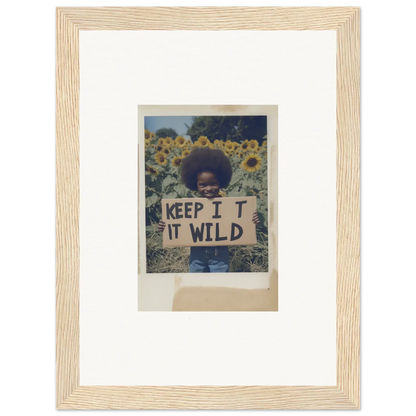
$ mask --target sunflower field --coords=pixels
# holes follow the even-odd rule
[[[260,222],[257,226],[257,244],[253,246],[230,246],[230,272],[268,272],[268,235],[267,230],[268,222],[267,163],[267,137],[261,138],[261,146],[258,140],[254,139],[241,142],[216,140],[211,142],[208,137],[200,136],[197,140],[193,141],[182,136],[157,138],[154,132],[145,129],[145,156],[146,232],[147,273],[171,273],[188,272],[189,247],[164,248],[162,244],[162,234],[157,229],[158,223],[161,218],[161,199],[199,197],[198,193],[187,189],[181,181],[180,171],[183,158],[187,157],[194,148],[201,147],[208,147],[221,150],[230,158],[233,174],[230,184],[227,189],[221,189],[220,194],[225,197],[256,196]]]

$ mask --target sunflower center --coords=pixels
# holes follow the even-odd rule
[[[249,158],[247,162],[247,164],[249,167],[253,167],[257,165],[258,162],[257,159],[253,158]]]

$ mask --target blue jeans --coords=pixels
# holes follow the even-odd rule
[[[229,257],[228,246],[210,247],[201,247],[191,247],[189,262],[189,273],[200,273],[205,272],[218,273],[229,272]]]

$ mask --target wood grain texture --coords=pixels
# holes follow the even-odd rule
[[[79,385],[79,47],[78,29],[57,10],[57,19],[56,94],[56,276],[56,370],[57,384],[56,399],[59,406]]]
[[[360,93],[359,8],[239,8],[57,8],[56,135],[56,204],[57,275],[56,288],[56,341],[57,407],[61,409],[358,409],[360,396],[359,383],[360,372],[359,361],[359,298],[360,238],[359,135]],[[79,137],[79,30],[337,30],[337,386],[224,386],[79,386]]]
[[[185,7],[151,7],[135,8],[106,7],[102,8],[60,8],[61,12],[80,30],[336,30],[351,16],[352,8],[343,7],[324,8],[326,7],[294,8],[266,7],[259,8],[249,7],[199,7],[195,8]]]
[[[293,387],[285,386],[81,386],[68,398],[61,408],[70,409],[356,409],[356,405],[336,387],[324,387],[302,386]]]
[[[357,9],[337,31],[337,386],[359,407],[360,392],[359,388],[360,370],[360,353],[359,349],[360,329],[360,152],[360,37],[359,13]]]

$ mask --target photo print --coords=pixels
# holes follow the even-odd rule
[[[256,273],[269,271],[268,250],[268,203],[267,116],[257,115],[231,116],[227,115],[199,116],[144,116],[145,199],[146,243],[146,273]]]

